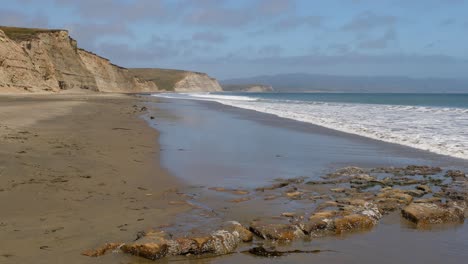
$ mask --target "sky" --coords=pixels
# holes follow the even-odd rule
[[[0,11],[0,25],[68,29],[81,47],[108,58],[113,62],[124,67],[150,67],[184,69],[205,72],[219,79],[224,79],[284,73],[307,73],[337,75],[430,77],[468,79],[468,0],[252,0],[28,0],[2,0]]]

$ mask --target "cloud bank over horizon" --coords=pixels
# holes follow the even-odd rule
[[[396,75],[414,77],[434,77],[468,79],[468,18],[465,12],[468,8],[468,0],[417,0],[413,1],[393,0],[378,1],[364,0],[342,0],[320,1],[296,0],[85,0],[78,1],[67,0],[13,0],[2,4],[0,11],[0,25],[31,27],[64,28],[69,30],[73,38],[77,39],[80,46],[110,59],[115,63],[127,67],[150,67],[173,68],[202,71],[221,79],[259,75],[298,72],[337,75]]]

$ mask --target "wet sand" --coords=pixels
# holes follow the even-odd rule
[[[412,164],[440,166],[446,169],[468,169],[466,161],[398,145],[386,143],[256,112],[224,106],[218,103],[168,99],[156,104],[149,104],[151,109],[165,112],[154,120],[148,120],[160,133],[162,165],[190,185],[183,191],[190,195],[190,201],[199,206],[188,214],[181,213],[176,219],[177,227],[168,230],[177,233],[195,233],[209,229],[224,221],[235,220],[247,225],[255,218],[278,217],[284,212],[306,212],[311,210],[311,202],[306,200],[293,200],[282,197],[266,200],[255,192],[255,188],[271,184],[277,178],[292,178],[304,176],[309,180],[317,179],[329,172],[345,166],[359,166],[369,168],[383,166],[406,166]],[[321,238],[275,246],[281,250],[301,250],[326,249],[337,251],[317,254],[292,254],[282,258],[266,259],[240,253],[195,261],[202,263],[299,263],[312,261],[328,263],[442,263],[462,263],[468,258],[468,227],[466,223],[461,225],[437,227],[427,230],[419,230],[401,217],[399,211],[385,217],[372,231],[341,236]],[[213,190],[213,187],[239,189],[249,193],[244,195]],[[244,245],[239,252],[253,245]]]
[[[126,241],[134,239],[136,232],[170,224],[174,215],[188,208],[184,203],[171,204],[172,201],[181,199],[173,191],[183,185],[159,165],[158,132],[151,128],[139,117],[146,112],[140,112],[141,100],[132,96],[114,95],[38,95],[34,96],[0,96],[0,263],[132,263],[136,258],[112,254],[99,258],[92,258],[79,255],[83,250],[96,247],[110,241]]]

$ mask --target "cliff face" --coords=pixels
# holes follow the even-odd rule
[[[53,76],[48,77],[48,75],[43,74],[41,68],[34,64],[30,56],[25,51],[21,45],[12,40],[0,29],[0,87],[3,92],[33,92],[58,90],[57,81],[53,80]]]
[[[55,89],[65,90],[77,88],[98,91],[95,79],[92,73],[86,69],[85,65],[79,57],[76,42],[69,37],[67,31],[54,31],[50,32],[38,33],[35,37],[29,40],[24,40],[19,42],[25,52],[31,59],[33,64],[43,77],[44,80],[50,80],[51,84],[55,83],[54,91]]]
[[[174,86],[174,91],[179,92],[192,92],[219,91],[223,91],[217,80],[208,76],[207,74],[200,73],[188,72],[184,78],[177,82]]]
[[[204,73],[193,72],[180,70],[149,68],[135,68],[130,70],[134,76],[144,80],[155,82],[161,90],[179,92],[222,91],[222,89],[217,80]]]
[[[64,90],[106,92],[156,92],[162,90],[191,92],[198,91],[222,91],[221,87],[216,80],[203,73],[163,69],[126,69],[113,64],[108,60],[90,52],[78,48],[76,41],[71,38],[66,30],[51,30],[26,28],[4,27],[0,26],[0,93],[5,92],[17,93],[22,92],[59,92]]]
[[[79,49],[78,53],[86,69],[93,74],[96,85],[98,91],[105,92],[149,92],[158,91],[158,87],[154,82],[144,81],[134,77],[132,73],[127,69],[111,64],[109,60],[98,56],[85,50]]]

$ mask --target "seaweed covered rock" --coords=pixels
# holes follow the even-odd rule
[[[287,241],[291,241],[298,238],[304,237],[304,233],[298,226],[293,224],[271,223],[264,223],[260,221],[253,221],[250,226],[250,230],[256,235],[264,239],[280,240]]]
[[[236,232],[239,234],[239,238],[244,242],[248,242],[253,240],[253,233],[245,227],[238,222],[234,221],[230,221],[223,225],[222,228],[223,229],[233,233]]]
[[[375,226],[376,225],[376,221],[371,217],[363,214],[350,214],[352,215],[348,215],[335,219],[334,222],[334,231],[338,234],[357,231],[368,230]]]
[[[133,242],[128,244],[124,244],[121,248],[122,252],[129,253],[136,256],[140,256],[148,259],[155,260],[162,258],[166,256],[169,250],[168,240],[165,232],[159,231],[149,232],[139,239]]]
[[[438,204],[434,203],[412,203],[406,207],[402,211],[402,216],[412,222],[418,225],[438,224],[447,223],[464,223],[464,208],[457,205],[457,203]]]

